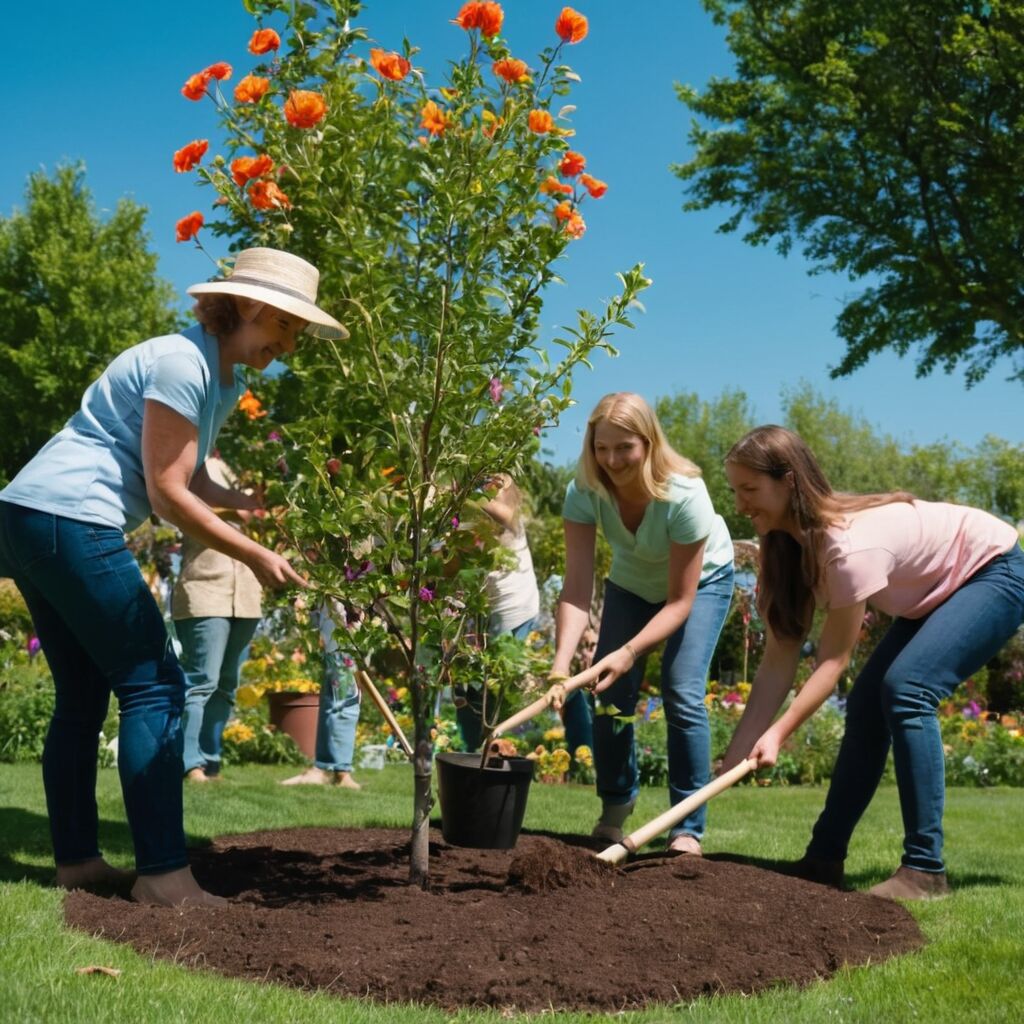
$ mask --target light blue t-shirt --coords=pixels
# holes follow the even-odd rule
[[[217,434],[246,387],[240,369],[236,366],[231,385],[220,385],[218,340],[197,324],[181,333],[150,339],[119,354],[85,392],[79,410],[0,493],[0,500],[85,522],[117,527],[130,532],[151,514],[141,455],[144,404],[147,399],[158,400],[189,420],[199,431],[196,470],[211,454]]]
[[[668,500],[654,500],[649,503],[635,535],[626,527],[614,502],[600,496],[595,491],[579,488],[574,480],[568,486],[563,506],[563,517],[573,522],[599,526],[611,547],[613,556],[609,577],[617,585],[651,603],[663,603],[668,597],[668,577],[671,543],[688,544],[705,540],[701,580],[705,580],[734,560],[732,542],[725,522],[714,510],[705,484],[702,479],[673,474],[667,480]]]

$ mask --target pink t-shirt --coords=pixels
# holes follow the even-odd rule
[[[829,608],[847,607],[867,599],[876,609],[891,615],[913,619],[922,617],[938,606],[984,565],[1020,542],[1015,528],[992,515],[972,507],[916,500],[912,503],[896,502],[848,514],[845,521],[826,529],[822,555],[823,576],[815,597]]]

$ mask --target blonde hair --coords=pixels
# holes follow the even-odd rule
[[[804,635],[810,626],[814,603],[814,590],[819,585],[822,573],[821,554],[825,530],[843,520],[846,515],[882,505],[915,500],[913,495],[904,491],[863,494],[837,492],[833,490],[811,450],[799,435],[781,426],[767,425],[753,429],[731,448],[724,461],[766,474],[777,481],[788,480],[792,484],[791,503],[792,514],[806,541],[802,544],[785,531],[771,531],[761,540],[758,606],[762,616],[779,636],[796,638]]]
[[[606,422],[639,436],[644,441],[645,457],[640,473],[640,482],[649,500],[666,500],[668,496],[668,479],[673,473],[692,478],[701,476],[701,470],[694,463],[677,453],[670,445],[652,408],[640,395],[628,392],[606,394],[598,403],[589,417],[581,456],[577,468],[576,483],[579,488],[593,491],[606,498],[615,489],[611,480],[597,462],[595,451],[595,432],[599,423]]]

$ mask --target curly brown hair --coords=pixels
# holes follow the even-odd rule
[[[217,293],[198,294],[192,313],[208,333],[220,338],[228,336],[235,332],[241,324],[242,318],[234,297],[230,295]]]

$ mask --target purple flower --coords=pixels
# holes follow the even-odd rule
[[[430,602],[434,600],[435,594],[435,590],[428,585],[421,587],[418,594],[420,600],[424,602]]]
[[[460,525],[460,521],[458,516],[452,516],[451,521],[451,525],[453,529],[457,529]]]
[[[267,440],[273,442],[281,442],[282,438],[280,434],[276,431],[271,430],[267,436]]]
[[[979,718],[982,710],[980,706],[977,702],[972,700],[964,707],[962,713],[964,718],[973,719]]]
[[[489,384],[489,393],[492,401],[498,404],[501,400],[505,389],[500,379],[496,377],[491,377]]]
[[[345,577],[348,582],[353,582],[374,571],[375,567],[372,561],[362,561],[356,570],[346,564],[344,571]]]
[[[36,635],[31,635],[27,642],[27,650],[30,657],[36,656],[41,651],[41,643]]]

